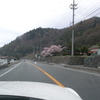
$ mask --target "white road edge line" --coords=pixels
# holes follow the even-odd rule
[[[95,76],[100,76],[100,74],[96,73],[94,73],[86,71],[77,70],[77,69],[66,68],[66,69],[76,71],[88,74],[97,75]]]
[[[14,69],[20,64],[23,62],[18,63],[17,65],[6,72],[0,75],[0,77],[1,77],[8,73]]]
[[[84,70],[85,71],[75,69],[69,68],[65,67],[67,68],[62,67],[58,66],[60,67],[56,66],[54,67],[56,67],[64,69],[69,70],[75,71],[83,73],[90,74],[98,76],[100,76],[100,74],[96,73],[89,72]]]
[[[99,76],[100,78],[100,74],[96,73],[90,72],[83,70],[85,71],[75,69],[64,67],[63,67],[59,65],[58,66],[56,65],[57,66],[53,66],[51,67],[55,67],[68,70],[77,71],[77,72],[89,74]]]

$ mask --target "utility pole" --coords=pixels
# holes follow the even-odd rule
[[[35,56],[35,46],[33,46],[33,59]]]
[[[73,13],[72,22],[73,20],[72,24],[73,22],[72,33],[72,49],[71,54],[73,57],[74,53],[74,12],[77,8],[76,9],[77,4],[75,4],[75,0],[73,0],[73,4],[70,5],[70,9],[74,10],[73,11]]]
[[[42,40],[40,40],[40,48],[39,59],[41,58],[41,54],[42,48]]]
[[[38,54],[38,44],[37,46],[37,56]]]

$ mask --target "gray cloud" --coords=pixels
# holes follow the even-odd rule
[[[8,43],[16,38],[17,36],[22,34],[30,30],[35,28],[40,27],[46,28],[47,27],[58,28],[62,28],[69,27],[71,22],[72,22],[72,11],[69,7],[73,0],[0,0],[0,32],[1,36],[0,41],[0,46],[2,46],[7,43]],[[79,4],[77,5],[78,9],[76,10],[75,11],[75,23],[79,22],[80,21],[85,18],[86,19],[95,16],[100,10],[99,10],[86,18],[85,17],[92,12],[97,9],[100,5],[100,1],[98,0],[75,0],[75,2]],[[8,37],[9,35],[9,38],[5,38]]]

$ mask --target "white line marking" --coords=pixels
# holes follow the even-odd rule
[[[93,72],[89,72],[84,70],[85,71],[74,69],[65,67],[65,69],[63,66],[57,65],[59,66],[55,65],[51,67],[55,67],[68,70],[76,71],[82,73],[90,74],[98,76],[100,76],[100,74],[94,72],[93,74]]]
[[[94,72],[93,74],[93,72],[89,72],[84,70],[83,71],[81,70],[70,68],[65,67],[67,68],[65,68],[61,66],[53,66],[56,67],[63,69],[70,70],[82,73],[90,74],[93,75],[100,76],[100,74]]]
[[[17,65],[6,72],[0,75],[0,77],[1,77],[8,73],[14,69],[20,64],[23,62],[18,63]]]
[[[90,74],[98,76],[100,76],[100,74],[93,72],[95,73],[89,72],[84,70],[84,71],[79,70],[70,68],[66,68],[66,69],[76,71],[83,73]]]

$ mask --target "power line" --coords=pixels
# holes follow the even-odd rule
[[[66,11],[65,12],[61,18],[55,26],[59,26],[57,25],[61,26],[62,24],[66,19],[69,15],[70,11],[69,13],[69,9]]]
[[[61,18],[55,26],[55,27],[58,26],[60,27],[70,15],[70,10],[68,9]],[[79,2],[77,4],[81,2],[81,0],[76,1]]]
[[[96,16],[100,14],[100,11],[99,13],[94,16]]]
[[[62,20],[62,21],[59,25],[61,26],[66,20],[69,16],[70,14],[70,13],[69,11],[66,15],[68,16],[65,16]]]
[[[91,15],[100,9],[99,7],[98,9],[97,9],[88,15],[81,20],[83,20]]]
[[[82,20],[88,17],[87,16],[90,16],[91,14],[88,14],[90,12],[91,13],[91,9],[93,11],[93,9],[96,7],[96,11],[98,9],[98,7],[100,7],[100,5],[98,5],[100,3],[100,1],[94,5],[92,8],[90,8],[87,12],[82,15],[83,16],[85,15],[85,17],[82,19],[81,20]],[[77,18],[77,20],[76,21],[79,20],[79,19],[81,16]],[[98,5],[98,6],[97,5]],[[92,12],[93,13],[93,12]],[[88,14],[88,15],[87,14]]]
[[[75,4],[79,4],[81,1],[82,0],[80,0]]]
[[[98,5],[100,1],[97,3],[85,13],[86,14],[90,12],[88,11],[92,12],[90,11],[93,10],[95,6],[96,6],[97,9],[100,5],[98,7],[97,4]],[[83,14],[83,15],[84,15],[84,14]]]

